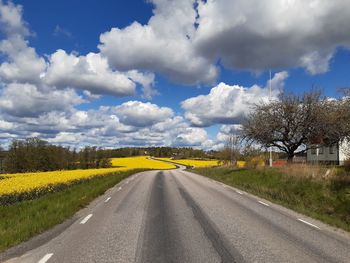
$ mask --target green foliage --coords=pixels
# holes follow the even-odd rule
[[[111,165],[108,154],[105,150],[99,149],[96,147],[85,147],[80,151],[72,150],[66,147],[60,146],[52,145],[47,142],[35,137],[36,138],[29,138],[25,140],[13,140],[4,158],[4,173],[11,173],[33,172],[42,171],[48,171],[72,169],[77,169],[102,168],[111,167]]]
[[[108,156],[112,158],[123,157],[139,156],[144,155],[148,155],[156,157],[175,157],[179,159],[196,158],[207,158],[212,157],[202,150],[195,149],[191,148],[159,147],[142,147],[138,148],[132,147],[125,147],[127,148],[114,149],[105,151],[108,152]]]
[[[234,186],[288,207],[297,211],[348,231],[350,230],[350,175],[342,173],[330,179],[325,180],[315,179],[303,176],[298,177],[282,174],[280,170],[274,168],[235,170],[224,168],[198,168],[193,171],[229,185]]]

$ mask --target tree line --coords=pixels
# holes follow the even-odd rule
[[[87,146],[79,150],[73,149],[67,147],[51,144],[37,137],[20,140],[13,140],[10,145],[7,151],[0,150],[0,172],[5,173],[13,173],[32,172],[45,171],[64,170],[79,169],[102,168],[111,167],[111,163],[110,158],[121,157],[128,157],[146,155],[158,157],[191,158],[210,158],[214,156],[208,155],[205,151],[191,148],[159,147],[137,147],[139,148],[130,147],[115,149],[103,149],[96,147]]]
[[[148,155],[156,157],[173,157],[178,159],[195,158],[209,158],[212,156],[203,150],[195,149],[188,147],[177,148],[175,147],[127,147],[123,148],[105,150],[110,157],[128,157],[133,156]]]
[[[28,138],[24,140],[13,140],[9,147],[8,151],[3,152],[2,167],[2,172],[7,173],[15,173],[30,172],[75,169],[101,168],[110,167],[111,163],[105,151],[96,147],[85,147],[79,151],[65,147],[51,144],[36,137],[34,138]]]

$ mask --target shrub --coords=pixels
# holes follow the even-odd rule
[[[350,172],[350,159],[347,159],[344,163],[344,167],[345,171]]]
[[[265,166],[265,158],[262,156],[257,156],[250,158],[246,163],[246,167],[250,168],[254,168],[261,167]]]

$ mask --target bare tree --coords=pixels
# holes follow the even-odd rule
[[[280,98],[280,100],[269,103],[264,103],[254,106],[252,113],[246,118],[243,124],[242,134],[245,139],[258,143],[265,147],[276,147],[281,151],[286,153],[290,162],[296,154],[305,152],[311,147],[316,147],[313,145],[330,144],[337,142],[347,136],[349,123],[349,111],[346,102],[335,100],[331,100],[321,97],[321,92],[310,92],[299,96],[291,94],[287,95],[283,94]]]
[[[230,164],[233,166],[235,166],[239,157],[241,156],[241,140],[238,135],[232,134],[230,134],[228,140],[226,144],[226,146],[229,150],[230,157],[229,155],[230,160]]]

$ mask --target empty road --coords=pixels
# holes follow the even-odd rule
[[[39,246],[7,261],[24,263],[29,262],[66,262],[70,263],[109,262],[234,262],[350,262],[350,239],[348,234],[296,213],[284,208],[243,192],[181,169],[176,170],[143,172],[132,176],[111,189],[75,216],[75,221],[62,231]]]

